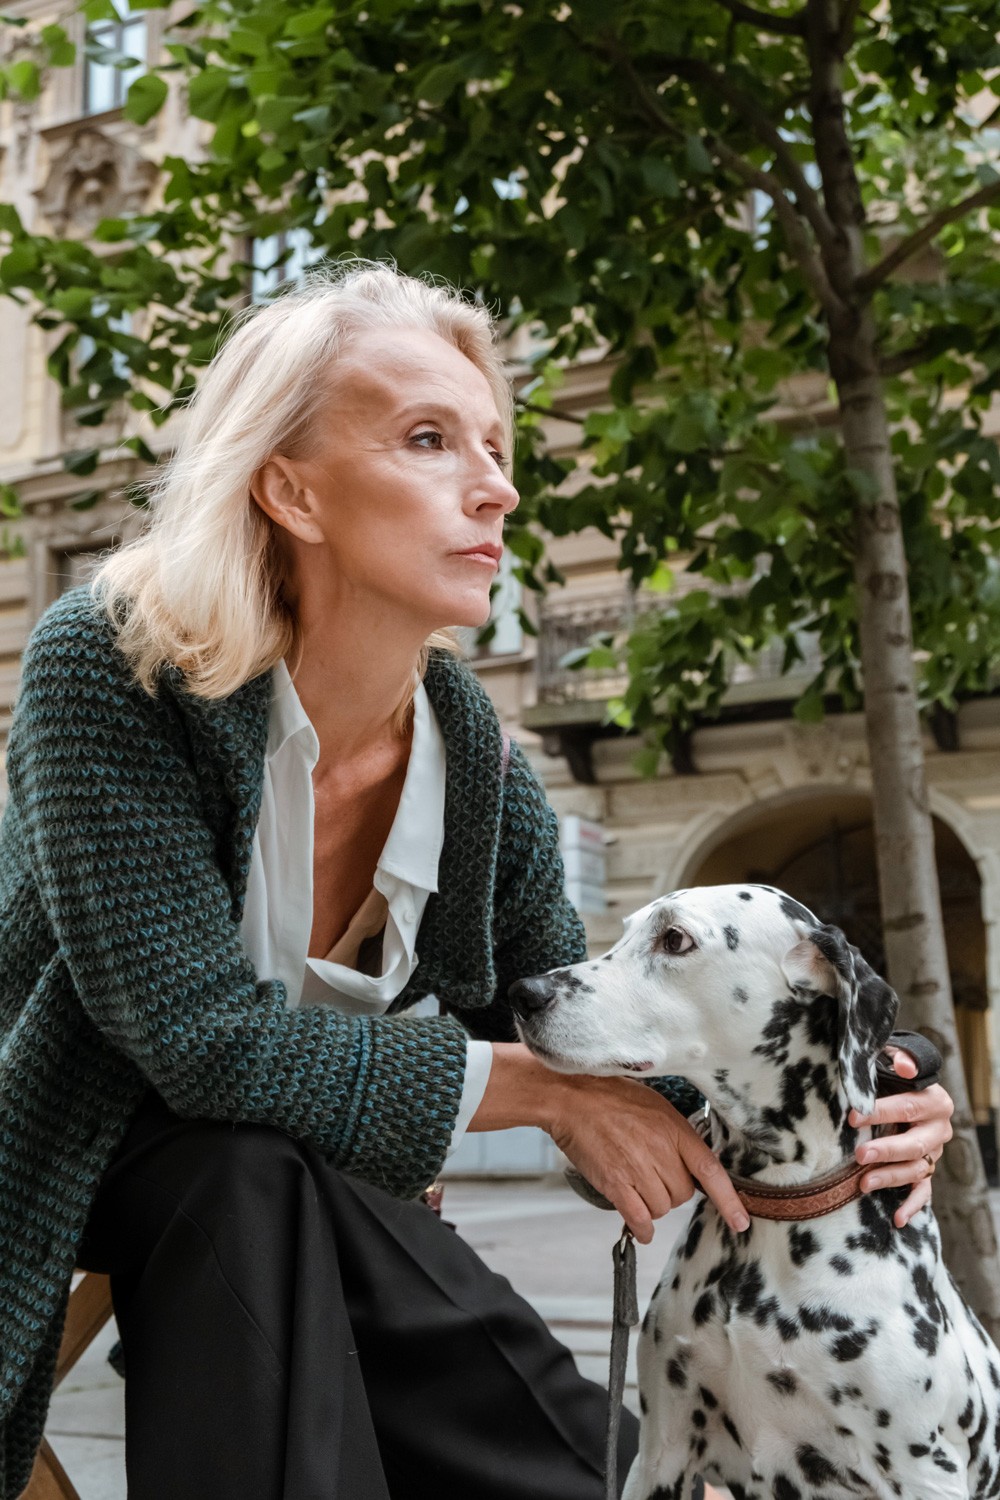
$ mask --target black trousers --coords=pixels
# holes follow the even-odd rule
[[[581,1378],[568,1352],[554,1340],[532,1309],[430,1210],[344,1177],[308,1147],[269,1127],[182,1121],[151,1093],[102,1181],[87,1229],[80,1265],[110,1274],[126,1369],[126,1456],[129,1500],[601,1500],[607,1397],[599,1387]],[[637,1446],[637,1422],[624,1412],[618,1473],[622,1485]]]

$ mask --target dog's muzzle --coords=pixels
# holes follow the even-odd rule
[[[529,1020],[550,1007],[557,997],[557,984],[550,978],[544,975],[520,980],[511,985],[508,991],[508,996],[515,1014],[524,1020]]]

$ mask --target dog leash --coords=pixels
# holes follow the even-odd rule
[[[633,1235],[626,1224],[612,1251],[614,1274],[609,1379],[609,1400],[605,1457],[605,1500],[618,1500],[618,1439],[625,1384],[630,1330],[639,1320],[636,1278],[636,1255]]]

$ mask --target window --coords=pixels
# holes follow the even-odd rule
[[[322,250],[314,245],[308,229],[304,227],[297,227],[262,238],[254,239],[251,244],[251,262],[253,267],[251,287],[251,298],[254,303],[265,301],[285,284],[301,282],[307,269],[322,259]]]
[[[121,107],[124,103],[130,84],[147,70],[147,29],[145,17],[138,16],[121,21],[100,21],[89,26],[87,33],[87,53],[84,75],[83,114],[90,115]]]

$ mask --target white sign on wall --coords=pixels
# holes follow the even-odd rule
[[[602,913],[608,909],[605,892],[606,872],[605,848],[607,837],[603,826],[597,822],[570,813],[560,821],[560,846],[566,874],[566,889],[570,900],[580,913]]]

